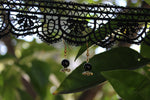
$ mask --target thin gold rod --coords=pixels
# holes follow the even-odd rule
[[[86,42],[87,50],[86,57],[87,55],[87,64],[89,61],[89,53],[88,42]]]
[[[64,58],[67,58],[67,47],[65,41],[63,39],[63,43],[65,47],[64,50]]]

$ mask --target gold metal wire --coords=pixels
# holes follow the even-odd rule
[[[89,53],[88,42],[86,42],[87,50],[86,57],[87,55],[87,64],[89,61]]]
[[[64,47],[65,47],[64,50],[64,58],[67,58],[67,47],[65,41],[63,39]]]

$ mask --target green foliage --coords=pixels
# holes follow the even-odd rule
[[[148,0],[143,0],[147,3],[150,4],[150,1]]]
[[[87,45],[85,44],[82,46],[81,46],[79,50],[77,56],[76,54],[75,61],[76,61],[78,57],[82,55],[87,49]],[[92,43],[88,43],[88,45],[90,48],[93,44]]]
[[[149,54],[150,48],[150,46],[146,45],[148,44],[142,43],[140,52],[143,57],[150,58],[150,52]]]
[[[90,58],[90,62],[93,67],[92,72],[95,74],[92,76],[83,76],[82,73],[84,71],[83,66],[85,62],[83,62],[74,70],[66,77],[66,74],[58,71],[62,68],[60,63],[62,58],[58,52],[63,51],[64,48],[59,50],[51,46],[44,43],[37,43],[34,39],[32,42],[28,42],[21,40],[16,40],[17,44],[14,46],[16,57],[7,54],[3,56],[0,54],[0,100],[33,100],[32,95],[26,91],[26,87],[23,85],[22,78],[26,76],[30,79],[26,81],[30,84],[37,95],[36,100],[70,100],[70,98],[66,97],[66,94],[64,99],[63,95],[55,95],[55,96],[50,93],[50,89],[52,86],[56,86],[60,85],[54,94],[59,94],[72,93],[82,91],[98,85],[108,80],[113,87],[116,92],[115,93],[112,89],[110,93],[110,86],[107,86],[108,83],[104,85],[101,91],[101,95],[103,95],[100,100],[108,100],[112,99],[117,100],[117,94],[125,100],[150,100],[149,92],[150,94],[150,69],[149,65],[150,61],[150,46],[143,43],[141,45],[141,52],[139,53],[129,48],[123,47],[114,48],[108,51],[101,53]],[[82,45],[78,53],[75,58],[76,61],[87,49],[87,45]],[[116,23],[112,20],[107,22],[105,26],[106,27],[102,26],[100,30],[109,27],[108,23],[112,23],[111,24],[112,29],[117,28]],[[95,3],[102,2],[102,0],[93,1],[91,0],[87,0],[86,2]],[[74,95],[70,95],[76,99],[81,93]],[[116,17],[116,19],[124,18],[124,14],[120,16]],[[72,57],[74,50],[68,50]],[[129,4],[133,6],[139,5],[139,1],[135,4]],[[97,34],[96,35],[98,38],[99,34],[98,30],[96,30]],[[93,46],[93,44],[89,42],[89,47]],[[78,0],[81,2],[85,2],[84,0]],[[148,2],[149,4],[149,0],[145,0]],[[111,30],[107,30],[109,33]],[[135,69],[141,69],[138,71]],[[103,39],[103,36],[100,38]]]
[[[16,47],[16,49],[22,49],[21,51],[22,55],[21,53],[21,58],[19,59],[22,59],[29,56],[33,55],[35,52],[42,51],[48,51],[55,50],[55,48],[46,44],[47,43],[36,43],[36,41],[35,40],[29,43],[28,43],[24,41],[16,40],[21,44],[17,46],[19,47]],[[20,45],[25,46],[20,48]]]
[[[17,68],[16,70],[15,66],[5,65],[5,69],[0,73],[0,92],[3,98],[3,100],[11,100],[9,99],[14,100],[18,99],[17,98],[16,92],[17,93],[16,89],[19,88],[20,88],[21,85],[19,84],[21,83],[20,80],[20,72],[17,72]]]
[[[32,63],[32,65],[29,71],[30,72],[27,72],[30,77],[31,81],[31,82],[33,85],[35,89],[38,93],[43,99],[45,97],[46,91],[48,89],[46,89],[48,85],[49,81],[48,80],[50,73],[50,67],[52,66],[48,66],[50,65],[46,63],[39,60],[33,60]]]
[[[32,100],[32,97],[26,92],[22,90],[18,90],[20,95],[21,100]]]
[[[142,43],[141,46],[141,50],[140,51],[142,56],[148,58],[150,58],[150,52],[149,54],[150,48],[150,46],[146,45],[148,44]],[[150,79],[150,64],[149,64],[145,66],[144,69],[145,72]]]
[[[33,86],[32,88],[34,89],[37,94],[37,98],[39,98],[39,100],[59,100],[63,100],[63,97],[61,96],[54,96],[51,94],[50,93],[50,87],[54,85],[49,79],[50,74],[56,73],[58,79],[60,82],[63,78],[64,80],[65,74],[63,73],[59,73],[60,67],[61,69],[60,64],[57,63],[56,60],[51,58],[51,56],[55,55],[57,53],[55,48],[44,43],[36,43],[35,41],[31,42],[27,42],[22,40],[17,40],[17,44],[18,43],[15,48],[15,51],[20,52],[18,57],[14,57],[13,55],[9,55],[7,54],[3,56],[0,56],[0,100],[2,97],[2,100],[33,100],[30,93],[26,93],[28,92],[24,89],[27,87],[24,87],[22,82],[20,78],[24,76],[24,74],[28,76],[29,76],[31,86]],[[46,54],[46,58],[45,56]]]
[[[133,71],[125,70],[113,70],[115,71],[110,71],[102,72],[102,75],[107,79],[108,79],[111,84],[119,95],[123,98],[125,99],[123,100],[149,100],[150,98],[150,94],[149,96],[150,90],[150,80],[145,76]]]
[[[93,67],[92,71],[94,74],[93,76],[87,77],[82,75],[84,62],[83,64],[82,64],[77,68],[62,82],[60,86],[54,93],[54,94],[58,94],[69,93],[76,92],[87,89],[90,87],[95,86],[105,81],[105,79],[101,74],[100,72],[108,70],[125,69],[136,69],[143,66],[148,63],[150,62],[150,60],[148,59],[143,58],[139,53],[129,48],[123,47],[118,47],[120,48],[115,48],[100,54],[96,55],[92,58],[90,60],[91,65],[93,65]]]

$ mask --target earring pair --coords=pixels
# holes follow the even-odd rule
[[[93,74],[93,72],[91,72],[92,68],[92,66],[89,62],[89,53],[88,42],[86,43],[87,49],[87,53],[86,54],[87,58],[86,62],[83,67],[84,67],[84,73],[83,71],[82,75],[87,76],[92,76]],[[63,41],[65,47],[64,51],[64,55],[65,59],[62,60],[61,64],[63,67],[61,70],[61,72],[68,72],[72,71],[68,68],[70,64],[69,60],[66,59],[67,53],[67,48],[65,42]]]

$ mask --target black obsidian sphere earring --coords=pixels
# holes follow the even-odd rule
[[[63,67],[61,70],[61,72],[70,72],[70,69],[68,68],[70,64],[69,60],[65,59],[64,59],[63,59],[61,63],[61,64]],[[63,41],[65,46],[64,55],[65,58],[66,58],[67,54],[66,56],[67,52],[67,48],[65,42]]]
[[[69,60],[65,59],[63,59],[61,63],[61,65],[65,68],[67,68],[68,67],[70,63]]]
[[[91,71],[92,67],[93,66],[89,63],[85,63],[84,66],[85,71]]]
[[[87,60],[83,67],[84,67],[84,73],[83,71],[82,75],[90,76],[94,74],[91,72],[92,68],[92,66],[89,62],[88,64],[89,60],[89,56],[88,43],[87,44],[87,52],[86,57],[87,55]]]

